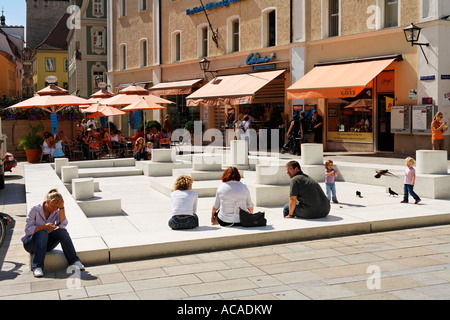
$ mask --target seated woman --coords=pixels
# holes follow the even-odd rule
[[[44,139],[43,146],[43,154],[46,155],[44,154],[50,155],[49,162],[54,156],[54,154],[56,150],[54,138],[52,134],[48,132],[45,132],[44,135],[45,141]]]
[[[254,205],[251,199],[250,192],[246,185],[240,182],[241,176],[238,169],[234,167],[229,167],[224,172],[221,179],[223,183],[219,185],[218,189],[217,189],[215,202],[212,209],[212,214],[211,221],[213,225],[218,223],[222,226],[240,226],[240,214],[239,216],[240,209],[247,210],[252,214],[253,214]]]
[[[52,189],[47,194],[44,202],[32,207],[26,218],[25,232],[25,236],[21,238],[25,250],[30,253],[34,254],[32,264],[33,273],[35,277],[43,277],[44,262],[46,253],[52,250],[60,243],[67,261],[69,265],[77,266],[80,270],[84,270],[84,266],[80,262],[69,234],[66,229],[68,223],[65,212],[64,205],[64,200],[61,194],[56,189]]]
[[[110,136],[111,146],[111,148],[115,150],[119,150],[118,156],[122,157],[124,156],[126,146],[120,142],[120,138],[118,130],[113,130]]]
[[[55,142],[55,147],[54,158],[58,158],[66,156],[65,155],[63,151],[62,144],[62,140],[59,135],[56,135]]]
[[[133,154],[134,159],[135,159],[138,161],[142,160],[140,159],[148,160],[148,155],[146,151],[145,141],[143,137],[139,137],[135,142]]]
[[[181,176],[177,178],[174,186],[174,190],[171,195],[172,205],[172,217],[167,224],[174,230],[189,229],[195,228],[199,226],[198,216],[196,215],[198,199],[198,194],[194,191],[192,191],[193,178],[188,176]]]

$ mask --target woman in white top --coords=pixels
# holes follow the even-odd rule
[[[251,199],[250,193],[246,185],[241,182],[240,183],[241,177],[238,169],[234,167],[229,167],[224,172],[221,179],[223,183],[217,188],[215,203],[212,209],[212,219],[211,217],[212,224],[219,224],[222,226],[240,225],[240,218],[239,213],[240,209],[247,210],[252,214],[253,214],[254,205]]]
[[[174,190],[171,195],[172,205],[172,217],[169,221],[169,226],[174,230],[198,228],[199,224],[198,216],[196,215],[198,199],[198,194],[192,190],[193,178],[188,176],[181,176],[177,178],[174,186]]]

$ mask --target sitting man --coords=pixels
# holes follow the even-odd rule
[[[294,218],[294,217],[306,219],[317,219],[326,217],[330,211],[330,203],[320,185],[313,179],[302,172],[300,165],[297,161],[290,161],[286,166],[287,173],[291,179],[290,186],[290,194],[289,203],[283,208],[283,214],[285,218]]]

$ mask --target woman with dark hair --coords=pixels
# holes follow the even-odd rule
[[[252,214],[253,214],[254,205],[251,199],[250,193],[246,185],[241,182],[241,176],[238,169],[234,167],[229,167],[224,172],[221,178],[222,182],[217,189],[215,202],[212,209],[212,219],[211,217],[212,224],[219,224],[222,226],[240,225],[240,218],[239,213],[240,209],[247,210]]]

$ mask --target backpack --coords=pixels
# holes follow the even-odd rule
[[[305,118],[305,128],[307,133],[309,133],[313,132],[313,124],[312,120],[311,120],[307,118]]]

